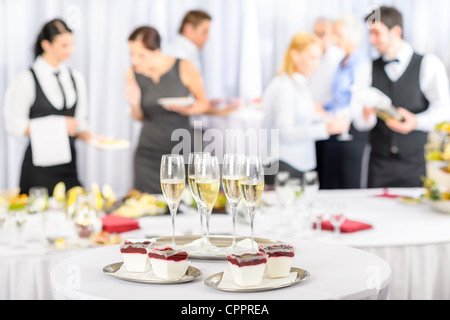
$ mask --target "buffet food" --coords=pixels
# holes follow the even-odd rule
[[[123,202],[114,212],[116,215],[129,218],[136,218],[148,215],[163,215],[168,213],[168,208],[166,203],[158,196],[140,192],[141,191],[135,190],[131,190],[125,198]]]
[[[427,176],[424,180],[424,187],[426,191],[425,198],[429,200],[432,208],[436,211],[444,213],[450,213],[450,123],[446,122],[438,125],[435,131],[430,135],[430,139],[427,148],[426,159],[427,157]]]

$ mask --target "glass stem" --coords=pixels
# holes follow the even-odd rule
[[[207,245],[210,246],[210,232],[209,234],[210,226],[210,218],[212,210],[211,211],[207,210],[206,210],[206,228],[207,232],[206,230],[207,236]]]
[[[170,208],[170,211],[172,223],[172,245],[175,245],[175,217],[177,212],[177,208],[176,207],[174,208]]]
[[[251,233],[251,245],[253,251],[254,249],[254,219],[256,208],[257,207],[253,207],[255,206],[249,208],[250,217]]]
[[[201,230],[201,245],[203,246],[204,243],[203,242],[205,236],[204,233],[204,224],[203,220],[204,216],[204,212],[203,208],[199,205],[198,206],[198,212],[200,216]]]
[[[234,204],[230,206],[231,208],[232,219],[233,225],[233,237],[232,248],[235,249],[236,247],[236,213],[237,205],[234,205]]]

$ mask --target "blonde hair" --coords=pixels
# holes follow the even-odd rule
[[[315,34],[307,32],[300,32],[295,34],[288,49],[287,49],[282,66],[279,70],[278,74],[287,73],[291,78],[295,71],[296,68],[291,56],[291,51],[294,50],[298,52],[302,52],[308,48],[312,45],[317,45],[322,46],[322,41]]]

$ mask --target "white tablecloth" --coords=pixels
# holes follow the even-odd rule
[[[332,232],[324,231],[318,236],[301,228],[292,228],[292,220],[289,227],[281,220],[276,217],[278,213],[274,210],[269,210],[261,213],[260,219],[256,220],[258,232],[264,233],[269,232],[275,237],[281,235],[296,237],[313,237],[317,240],[344,244],[373,253],[387,261],[392,267],[392,278],[390,299],[399,300],[450,300],[450,275],[448,271],[450,267],[450,215],[434,212],[427,203],[417,204],[406,204],[399,198],[393,198],[375,197],[382,194],[384,190],[376,189],[368,190],[352,190],[320,191],[317,200],[323,202],[333,203],[338,202],[345,204],[345,213],[348,219],[363,222],[372,225],[373,229],[346,234],[337,239],[333,236]],[[423,189],[390,189],[389,194],[416,197],[423,193]],[[298,208],[293,214],[299,216],[306,214]]]
[[[290,230],[279,224],[281,210],[270,211],[258,210],[256,218],[255,232],[258,236],[275,239],[284,238],[298,239],[312,237],[316,240],[348,245],[377,255],[389,263],[392,269],[392,282],[390,288],[390,299],[433,299],[450,300],[450,277],[448,273],[450,263],[450,216],[434,212],[426,205],[409,205],[402,203],[399,199],[379,198],[373,196],[381,194],[382,190],[319,191],[320,198],[328,201],[341,200],[347,204],[346,215],[351,219],[372,224],[374,229],[344,235],[339,239],[334,239],[331,232],[324,231],[322,236],[318,237],[294,226]],[[48,281],[50,268],[56,263],[76,252],[72,251],[62,252],[48,249],[45,245],[36,244],[31,250],[13,252],[7,245],[0,244],[0,283],[5,284],[0,287],[0,299],[50,299],[52,295]],[[171,234],[170,216],[144,218],[140,220],[141,228],[130,236],[159,236]],[[176,226],[177,234],[199,234],[199,216],[194,212],[177,215]],[[231,216],[225,214],[214,214],[211,219],[211,230],[213,234],[231,234]],[[391,193],[400,193],[412,195],[420,194],[422,190],[410,189],[392,190]],[[246,236],[250,235],[250,227],[242,222],[238,227],[238,234]],[[272,217],[275,221],[267,228],[265,223]],[[27,272],[17,272],[19,266]],[[298,208],[295,214],[302,215]],[[0,235],[4,235],[4,229]]]
[[[272,300],[355,299],[384,299],[388,296],[391,271],[389,265],[383,260],[376,256],[363,251],[343,246],[304,240],[290,240],[297,249],[293,266],[304,269],[310,272],[311,276],[308,280],[297,285],[277,290],[276,294],[272,291],[268,291],[252,293],[233,293],[219,291],[206,286],[203,282],[207,277],[225,270],[227,264],[226,260],[191,260],[191,265],[201,270],[202,274],[201,278],[192,282],[175,285],[145,284],[137,283],[116,279],[102,273],[102,268],[110,264],[123,261],[118,246],[109,247],[91,250],[71,257],[59,263],[52,271],[51,277],[56,299],[71,299],[170,300]]]

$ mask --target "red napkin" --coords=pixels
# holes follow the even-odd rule
[[[138,229],[140,228],[139,225],[138,221],[137,221],[133,219],[122,217],[116,215],[110,214],[111,215],[107,215],[102,218],[103,227],[103,231],[105,231],[111,233],[121,233]]]
[[[392,198],[397,198],[401,196],[397,195],[396,195],[389,193],[390,192],[386,189],[385,189],[382,194],[378,195],[375,196],[377,197]]]
[[[364,230],[370,229],[373,227],[370,225],[365,223],[349,220],[345,220],[343,224],[341,226],[341,232],[344,233],[351,233]],[[322,230],[334,230],[334,226],[332,225],[330,221],[323,221],[321,225],[322,225]]]

